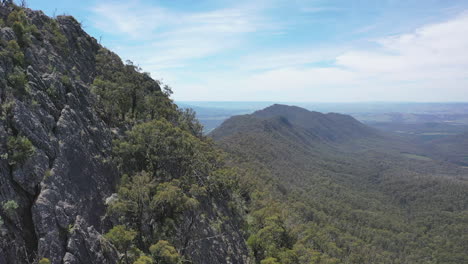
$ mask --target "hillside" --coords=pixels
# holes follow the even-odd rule
[[[368,136],[377,135],[377,131],[367,127],[350,116],[333,113],[324,114],[317,112],[312,112],[299,107],[276,104],[261,110],[257,111],[250,115],[238,116],[229,119],[220,127],[210,134],[213,138],[217,139],[231,135],[233,133],[237,133],[243,130],[248,131],[259,129],[258,127],[261,123],[265,128],[269,124],[273,127],[283,128],[289,126],[294,126],[296,131],[301,131],[301,134],[307,135],[308,139],[331,142],[344,141]],[[274,122],[279,122],[280,126],[275,126]]]
[[[408,153],[422,149],[398,138],[379,133],[348,116],[335,114],[323,114],[289,106],[274,105],[251,115],[232,117],[211,133],[219,145],[231,155],[231,164],[243,172],[239,180],[243,189],[248,190],[251,228],[248,243],[257,261],[268,259],[283,263],[463,263],[468,261],[467,251],[468,189],[467,170],[451,164]],[[274,217],[277,225],[283,227],[278,235],[286,238],[275,243],[264,231],[274,229],[266,223]]]
[[[242,233],[243,219],[239,212],[228,205],[234,198],[224,181],[216,176],[226,169],[212,143],[201,135],[201,127],[191,111],[181,111],[169,98],[170,88],[156,80],[131,63],[124,64],[118,56],[101,45],[81,28],[80,23],[70,16],[47,17],[44,13],[17,6],[10,1],[1,1],[0,10],[0,263],[71,263],[147,263],[155,260],[166,263],[245,263],[248,254]]]
[[[430,141],[425,144],[426,151],[432,156],[436,158],[442,159],[463,166],[468,166],[468,132],[457,134],[458,135],[448,136],[443,138]]]

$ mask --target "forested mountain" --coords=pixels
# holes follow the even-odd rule
[[[248,190],[250,214],[248,243],[257,262],[266,263],[464,263],[468,261],[467,249],[468,243],[468,171],[461,167],[406,152],[421,148],[366,127],[349,116],[312,112],[295,107],[275,105],[249,115],[232,117],[211,133],[221,147],[231,155],[231,164],[242,171],[239,181],[243,189]]]
[[[211,141],[201,135],[201,127],[191,111],[181,111],[169,98],[170,88],[153,79],[130,62],[124,64],[118,56],[100,45],[97,41],[82,30],[80,23],[70,16],[47,17],[44,13],[17,6],[10,1],[1,1],[0,6],[0,264],[33,263],[84,263],[188,263],[245,263],[248,253],[241,229],[244,219],[230,203],[235,199],[221,176],[226,171],[223,161]]]
[[[353,118],[351,116],[333,113],[324,114],[317,112],[312,112],[299,107],[276,104],[261,110],[257,111],[250,115],[237,116],[232,118],[210,134],[213,138],[217,139],[228,136],[234,133],[245,132],[250,132],[261,128],[260,126],[268,126],[275,127],[280,130],[283,128],[291,127],[295,128],[286,130],[291,131],[299,132],[308,139],[314,140],[334,142],[378,135],[376,131],[364,125]]]

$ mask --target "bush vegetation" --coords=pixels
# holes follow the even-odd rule
[[[11,40],[5,45],[0,45],[0,46],[4,46],[4,50],[0,51],[0,58],[6,59],[10,59],[11,58],[15,66],[24,66],[24,55],[20,47],[17,42],[18,41],[12,40]]]
[[[8,75],[8,79],[7,80],[9,85],[13,88],[13,92],[16,96],[21,97],[25,95],[27,91],[27,82],[28,84],[27,76],[24,72],[21,67],[15,67],[14,71]]]
[[[20,47],[25,48],[31,44],[31,35],[33,34],[38,36],[39,32],[36,26],[29,23],[26,16],[24,9],[17,7],[9,14],[7,20],[7,26],[11,27],[15,33]]]
[[[11,218],[13,218],[16,213],[16,212],[19,207],[18,203],[14,200],[10,200],[5,202],[4,202],[2,206],[3,210],[6,214],[7,215]]]
[[[131,244],[126,250],[120,245],[120,252],[127,251],[125,261],[131,263],[179,263],[182,259],[177,250],[171,243],[176,239],[178,233],[183,233],[180,226],[185,217],[196,217],[199,212],[198,207],[208,193],[207,186],[210,186],[210,191],[220,191],[219,184],[211,184],[207,177],[222,167],[218,153],[213,144],[202,135],[202,127],[191,110],[181,110],[169,99],[170,89],[167,85],[163,92],[160,82],[154,80],[131,62],[123,64],[116,55],[105,49],[101,49],[96,57],[96,76],[91,89],[97,100],[97,110],[105,122],[114,127],[124,128],[125,132],[119,135],[113,142],[112,160],[117,164],[121,176],[117,194],[119,198],[108,205],[108,214],[118,220],[119,226],[135,232],[134,238],[126,241]],[[108,235],[112,234],[112,229]]]
[[[9,164],[12,165],[20,165],[26,161],[30,156],[32,156],[35,150],[33,145],[29,139],[23,136],[9,136],[7,140],[7,149]]]
[[[149,248],[151,255],[156,262],[156,263],[167,264],[175,264],[180,262],[181,258],[179,254],[175,248],[167,241],[163,240],[160,240]]]
[[[272,126],[268,129],[256,130],[243,123],[225,127],[247,127],[239,133],[224,132],[227,136],[220,141],[220,145],[229,153],[230,163],[238,167],[237,181],[241,190],[248,190],[243,195],[248,200],[248,244],[256,263],[462,263],[467,262],[468,222],[468,183],[455,169],[432,162],[407,160],[398,153],[392,154],[396,142],[380,139],[377,146],[373,140],[361,140],[356,143],[362,151],[358,155],[348,149],[356,149],[356,145],[330,145],[315,141],[309,144],[302,139],[308,137],[293,125],[284,130],[277,126]]]
[[[51,33],[52,34],[52,38],[50,39],[53,45],[57,47],[63,51],[68,51],[67,43],[68,45],[68,40],[62,31],[59,25],[55,19],[49,19],[46,23],[44,27],[46,31]]]
[[[112,228],[109,232],[105,234],[105,236],[118,250],[124,254],[125,262],[129,264],[129,252],[133,245],[133,240],[134,240],[137,233],[134,231],[125,227],[124,225],[117,225]]]
[[[39,260],[38,264],[51,264],[51,261],[47,258],[41,258],[43,259]]]

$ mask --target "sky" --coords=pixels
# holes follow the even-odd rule
[[[86,32],[126,60],[131,60],[154,78],[162,81],[172,87],[175,101],[224,101],[371,102],[397,101],[418,102],[468,102],[468,0],[303,0],[163,0],[159,1],[139,0],[117,1],[77,0],[28,0],[28,7],[42,10],[50,16],[66,14],[75,16],[82,24]]]

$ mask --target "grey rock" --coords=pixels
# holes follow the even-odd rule
[[[78,216],[73,227],[69,232],[71,232],[67,245],[67,254],[64,256],[63,263],[78,263],[101,264],[112,264],[118,262],[118,253],[111,243],[110,243],[99,233],[92,226],[88,226],[84,219]]]
[[[106,205],[117,198],[114,193],[118,174],[113,164],[109,163],[113,135],[110,128],[96,113],[90,87],[95,76],[95,56],[101,47],[96,40],[85,33],[73,17],[59,16],[56,20],[68,41],[67,51],[53,45],[51,32],[43,32],[42,37],[31,36],[32,44],[25,48],[24,53],[28,66],[25,70],[28,81],[27,96],[17,96],[6,80],[8,74],[12,72],[15,66],[11,60],[0,60],[0,103],[4,106],[11,104],[11,109],[0,112],[0,204],[13,199],[19,206],[14,215],[9,217],[0,209],[0,216],[4,222],[0,230],[0,264],[31,263],[39,258],[46,257],[54,264],[118,263],[118,252],[102,235],[112,227],[112,220],[105,216]],[[177,234],[178,246],[193,263],[247,263],[247,250],[242,236],[238,229],[240,219],[231,213],[225,201],[209,198],[201,204],[200,210],[208,217],[200,218],[185,214],[180,220]],[[22,163],[12,166],[3,157],[7,150],[7,137],[21,135],[32,141],[35,153]],[[41,12],[25,9],[29,21],[41,29],[50,19]],[[5,41],[16,40],[15,32],[4,26],[0,31],[0,40]],[[229,216],[232,221],[223,223],[223,230],[213,230],[212,223],[220,220],[223,216]],[[0,17],[6,17],[12,8],[0,5]],[[63,85],[62,75],[72,75],[71,84]]]
[[[3,27],[5,28],[0,28],[0,36],[3,40],[8,41],[17,39],[16,38],[14,32],[11,28],[7,27]]]
[[[36,194],[38,186],[45,176],[48,169],[49,158],[47,156],[41,149],[37,149],[32,157],[25,162],[22,166],[18,168],[13,171],[13,180],[19,184],[28,193],[33,196]]]

